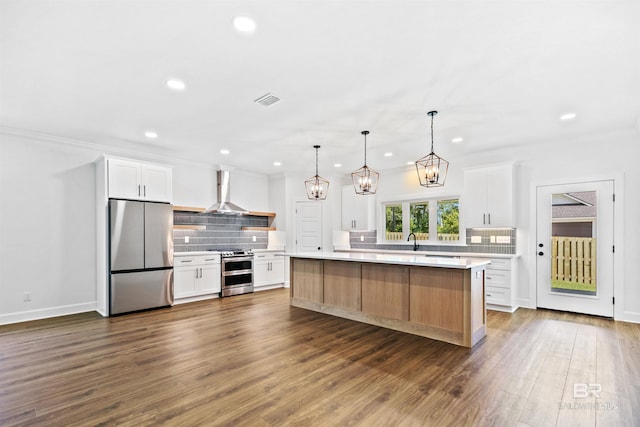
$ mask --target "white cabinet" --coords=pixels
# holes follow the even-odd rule
[[[515,227],[514,169],[512,165],[501,165],[483,168],[468,169],[464,171],[464,182],[463,205],[465,227],[470,228],[493,227]]]
[[[487,309],[499,311],[514,312],[518,307],[516,299],[517,257],[511,258],[488,258],[492,261],[487,267],[485,271],[485,298]]]
[[[262,252],[254,254],[254,288],[282,286],[285,280],[284,267],[285,263],[284,257],[279,255],[282,252]]]
[[[375,195],[362,195],[356,194],[353,185],[342,186],[342,230],[375,230]]]
[[[107,174],[108,198],[116,198],[166,202],[172,202],[172,167],[123,159],[107,158]]]
[[[174,298],[178,304],[177,300],[187,298],[191,301],[205,297],[210,298],[221,291],[220,254],[213,254],[204,256],[200,255],[195,255],[182,254],[178,255],[174,255]]]

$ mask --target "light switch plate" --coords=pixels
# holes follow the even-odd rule
[[[496,243],[496,236],[492,235],[491,237],[490,235],[490,243]]]

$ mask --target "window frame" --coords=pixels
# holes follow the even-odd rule
[[[440,195],[432,197],[419,197],[381,201],[379,205],[379,218],[377,242],[380,244],[392,244],[403,245],[409,247],[413,247],[413,240],[407,241],[410,232],[410,205],[417,203],[429,203],[429,240],[417,240],[419,245],[432,246],[462,246],[466,245],[466,231],[463,227],[462,221],[461,204],[461,195]],[[457,200],[459,213],[459,239],[454,241],[438,240],[438,219],[437,210],[439,201]],[[386,240],[386,207],[389,205],[401,205],[403,222],[402,229],[403,239],[399,240]]]

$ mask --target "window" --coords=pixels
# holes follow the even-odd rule
[[[385,206],[385,212],[386,224],[385,228],[386,232],[385,240],[403,240],[403,229],[402,206],[401,204],[392,204]]]
[[[450,200],[439,200],[437,203],[437,207],[438,241],[459,241],[459,203],[458,199],[452,199]]]
[[[410,232],[415,233],[416,237],[416,240],[429,240],[429,202],[418,202],[409,204]]]
[[[406,241],[410,233],[414,233],[417,241],[430,242],[460,242],[459,225],[459,201],[456,197],[446,199],[437,199],[387,203],[383,204],[385,215],[385,229],[383,241],[390,242]]]

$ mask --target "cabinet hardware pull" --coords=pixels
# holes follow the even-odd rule
[[[493,295],[491,294],[486,294],[486,296],[490,297]]]
[[[138,185],[138,196],[142,195],[141,194],[141,187],[142,186]]]
[[[493,278],[491,276],[487,276],[487,279],[490,280]]]
[[[491,224],[490,212],[489,214],[488,212],[488,224]]]
[[[486,224],[486,214],[483,213],[483,224]]]
[[[182,260],[179,262],[184,263],[192,262],[192,260]]]
[[[144,194],[143,194],[146,198],[146,185],[143,186]]]

